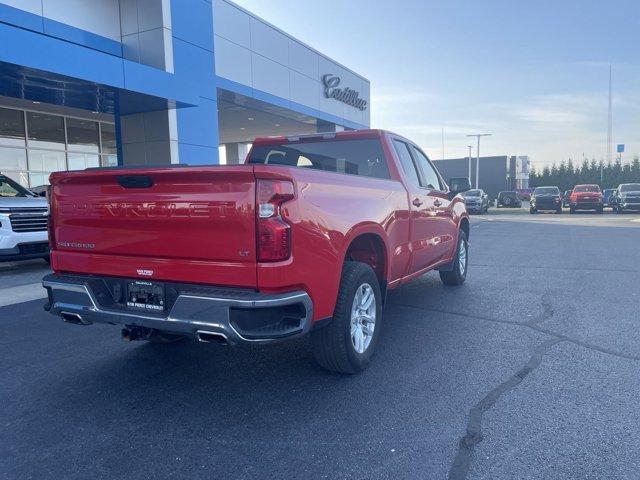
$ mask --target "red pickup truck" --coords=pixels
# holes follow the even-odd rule
[[[599,213],[603,213],[604,206],[602,193],[600,187],[595,184],[585,184],[581,185],[576,185],[570,195],[569,200],[570,213],[573,214],[578,210],[593,210]]]
[[[468,182],[448,187],[424,153],[414,143],[386,131],[366,130],[326,134],[256,139],[244,165],[230,166],[96,169],[51,174],[50,260],[53,272],[42,280],[48,292],[47,310],[73,324],[103,323],[121,325],[124,339],[165,343],[191,336],[202,342],[241,343],[271,342],[311,333],[315,358],[325,369],[354,374],[368,364],[379,337],[386,292],[434,268],[446,285],[461,285],[467,275],[469,223],[463,199],[458,194],[468,188]]]

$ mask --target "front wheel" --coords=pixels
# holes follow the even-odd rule
[[[537,210],[533,208],[530,208],[530,214],[534,214],[537,213]]]
[[[330,324],[312,332],[312,341],[314,357],[320,366],[334,372],[351,374],[360,372],[366,368],[374,352],[380,332],[382,317],[382,298],[378,279],[370,266],[360,262],[345,262],[333,317]]]
[[[456,254],[453,261],[453,269],[450,271],[439,271],[439,273],[441,280],[445,285],[456,286],[463,284],[466,279],[468,264],[468,242],[466,233],[460,229]]]

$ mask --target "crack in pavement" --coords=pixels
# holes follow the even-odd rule
[[[387,303],[387,307],[396,306],[420,310],[424,312],[429,312],[438,313],[494,323],[514,326],[528,328],[535,331],[578,346],[623,359],[640,361],[640,355],[629,354],[617,351],[586,342],[554,331],[549,329],[527,323],[507,320],[502,320],[494,318],[477,315],[473,315],[460,312],[456,312],[439,309],[429,308],[403,303],[394,303]]]
[[[483,416],[496,402],[501,396],[512,390],[518,385],[541,364],[544,354],[551,348],[564,340],[555,338],[546,341],[534,349],[533,353],[526,365],[516,373],[494,388],[472,407],[468,414],[467,433],[459,442],[458,451],[448,474],[448,480],[465,480],[470,468],[475,446],[483,440],[482,429],[482,422]]]

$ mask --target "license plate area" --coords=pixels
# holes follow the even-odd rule
[[[128,282],[127,289],[127,307],[146,311],[160,313],[165,311],[166,306],[164,285],[151,282],[141,281]]]

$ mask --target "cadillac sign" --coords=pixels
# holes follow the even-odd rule
[[[367,100],[362,99],[359,92],[347,87],[343,88],[340,88],[341,78],[332,74],[326,74],[322,76],[322,82],[324,86],[324,93],[326,98],[332,98],[363,111],[367,109],[368,104]]]

